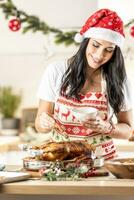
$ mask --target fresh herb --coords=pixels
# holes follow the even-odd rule
[[[90,170],[87,166],[87,165],[81,163],[73,164],[70,165],[70,163],[68,166],[64,167],[63,164],[59,164],[59,162],[54,162],[56,163],[52,163],[50,167],[46,169],[41,169],[40,171],[41,175],[45,178],[45,180],[51,181],[64,180],[78,180],[82,177],[84,177],[84,174],[88,172]]]

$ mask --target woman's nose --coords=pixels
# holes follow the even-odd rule
[[[98,50],[95,55],[96,59],[101,60],[104,58],[104,52],[102,50]]]

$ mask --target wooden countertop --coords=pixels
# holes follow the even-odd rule
[[[25,195],[23,194],[40,195],[91,195],[98,196],[112,195],[117,196],[121,195],[128,196],[133,196],[134,194],[134,179],[117,179],[113,177],[112,178],[106,177],[97,178],[89,178],[88,180],[84,181],[54,181],[52,182],[40,180],[29,180],[21,182],[10,183],[0,186],[0,193],[3,194],[18,194]]]

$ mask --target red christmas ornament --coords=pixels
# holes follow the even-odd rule
[[[15,18],[15,19],[10,20],[8,25],[11,31],[15,31],[14,32],[19,30],[21,27],[21,23],[19,19]]]
[[[134,27],[133,25],[130,29],[130,33],[133,38],[134,36]]]

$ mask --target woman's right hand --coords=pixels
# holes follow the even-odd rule
[[[55,120],[48,114],[44,112],[42,112],[39,117],[38,120],[38,128],[39,132],[49,132],[54,128],[55,124]]]

